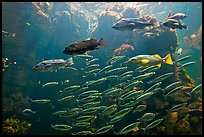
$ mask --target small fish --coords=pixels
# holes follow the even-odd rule
[[[105,93],[103,93],[104,98],[105,97],[112,96],[116,95],[121,94],[122,89],[120,88],[116,88],[114,89],[109,91]]]
[[[77,55],[74,57],[87,58],[93,58],[93,56],[89,55],[84,54],[86,55],[82,54],[81,55]]]
[[[109,65],[105,67],[99,71],[98,72],[97,74],[101,73],[105,71],[106,71],[112,67],[112,65]]]
[[[130,75],[126,75],[122,77],[121,77],[120,81],[125,81],[131,78],[132,76],[132,74],[128,74]]]
[[[190,62],[189,62],[182,65],[177,68],[180,69],[186,66],[187,66],[197,63],[194,61]]]
[[[45,84],[41,87],[48,87],[52,86],[57,85],[60,83],[58,82],[49,82]]]
[[[49,60],[45,60],[39,63],[32,68],[32,70],[39,72],[52,72],[56,70],[62,69],[73,65],[74,63],[73,64],[73,59],[72,57],[66,60],[60,59]]]
[[[72,127],[68,125],[59,124],[55,125],[52,125],[51,123],[51,128],[56,129],[54,130],[64,131],[68,131],[72,129]]]
[[[96,73],[101,69],[97,68],[86,72],[85,73],[87,74],[86,77],[89,75]]]
[[[30,26],[31,25],[28,21],[26,24],[26,25]]]
[[[114,104],[110,106],[103,110],[101,113],[104,117],[104,115],[109,115],[113,113],[117,110],[117,108],[116,104]]]
[[[51,101],[48,99],[44,99],[36,100],[30,99],[31,102],[36,102],[34,103],[42,104],[49,103]]]
[[[104,78],[107,78],[107,80],[117,79],[121,76],[117,75],[111,75]]]
[[[119,76],[122,77],[126,75],[133,75],[133,71],[126,71],[128,72],[124,72],[124,73]]]
[[[172,71],[171,73],[167,73],[160,76],[156,78],[151,81],[147,82],[149,84],[160,82],[164,80],[173,75]]]
[[[144,128],[140,128],[143,130],[144,130],[145,133],[146,131],[147,130],[152,129],[153,128],[160,124],[163,120],[164,119],[158,119],[149,124]]]
[[[126,85],[123,89],[128,90],[132,89],[132,88],[137,86],[141,84],[143,84],[143,82],[138,80],[136,81],[135,81],[130,84]]]
[[[90,131],[80,131],[72,135],[90,135],[95,134]]]
[[[151,69],[156,67],[156,68],[158,67],[153,65],[151,66],[150,66],[144,69],[138,71],[141,73],[145,72],[149,70],[151,70]]]
[[[177,52],[178,56],[182,55],[182,48],[179,48]]]
[[[100,107],[101,106],[97,107],[93,107],[84,109],[78,114],[82,115],[87,114],[92,114],[97,112],[97,111]]]
[[[73,124],[74,127],[86,127],[90,125],[92,123],[88,122],[81,122]]]
[[[87,65],[89,65],[95,61],[99,60],[99,58],[94,58],[94,59],[87,61],[86,62]]]
[[[97,90],[89,90],[91,91],[86,91],[80,94],[79,97],[89,96],[91,94],[100,92]]]
[[[60,83],[62,84],[66,84],[70,82],[69,80],[65,80]]]
[[[111,119],[109,123],[107,124],[112,124],[118,122],[119,121],[133,109],[133,107],[127,107],[129,108],[125,108],[117,112],[115,115],[111,116]]]
[[[155,113],[145,113],[142,117],[138,119],[138,120],[146,122],[150,121],[154,119],[156,115]]]
[[[112,65],[113,64],[120,60],[121,60],[126,56],[114,56],[110,59],[109,59],[107,63]]]
[[[62,111],[64,110],[60,111],[57,111],[52,113],[52,115],[63,115],[67,113],[67,111]]]
[[[3,30],[2,29],[2,33],[7,37],[11,37],[9,36],[15,37],[17,35],[14,33],[7,32]]]
[[[62,91],[59,92],[70,92],[76,90],[77,90],[82,86],[78,85],[72,85],[74,86],[70,86],[66,88]]]
[[[100,78],[102,79],[94,80],[89,84],[87,86],[93,85],[97,85],[102,83],[108,79],[106,78]]]
[[[165,92],[174,88],[181,84],[181,81],[176,81],[178,82],[174,82],[169,85],[163,89],[162,88],[164,94]]]
[[[129,102],[124,104],[120,104],[120,106],[121,108],[134,107],[137,102],[133,101],[129,101]]]
[[[98,101],[96,102],[89,102],[84,104],[79,107],[82,107],[84,109],[94,107],[96,107],[100,105],[100,102]]]
[[[82,120],[86,119],[90,120],[95,118],[97,116],[91,115],[84,115],[80,116],[76,119],[78,120]]]
[[[161,84],[163,82],[160,82],[156,83],[150,87],[148,89],[143,92],[146,93],[153,90],[154,89],[158,88]]]
[[[172,112],[176,111],[180,109],[186,105],[188,104],[186,103],[183,103],[176,105],[171,108],[172,109],[167,110],[168,112]]]
[[[62,98],[58,100],[59,102],[64,101],[69,101],[75,97],[74,95],[69,95],[71,96],[67,96]]]
[[[136,76],[137,77],[132,77],[134,78],[130,81],[138,80],[141,80],[146,79],[150,77],[156,73],[154,72],[150,72],[145,74],[144,74]]]
[[[121,98],[118,98],[122,100],[134,99],[143,93],[143,90],[138,90],[140,91],[135,91],[129,92],[129,94]]]
[[[95,134],[97,135],[105,133],[112,129],[114,126],[115,125],[109,125],[105,126],[97,130],[96,130]]]
[[[187,92],[187,94],[191,94],[201,87],[202,85],[202,83],[198,85],[189,92]]]
[[[144,66],[141,66],[137,68],[133,71],[139,71],[145,68]],[[127,62],[129,61],[125,62],[125,63],[129,63]]]
[[[136,98],[136,101],[139,102],[144,100],[148,98],[155,93],[152,92],[148,92]]]
[[[126,69],[128,68],[126,67],[119,67],[121,68],[117,68],[109,70],[110,71],[105,71],[106,74],[114,74],[125,70]]]
[[[149,38],[156,38],[154,37],[159,36],[159,33],[157,33],[147,32],[143,34],[144,37]]]
[[[173,65],[172,58],[171,60],[171,56],[169,53],[166,57],[162,58],[157,54],[153,55],[139,55],[129,59],[127,62],[128,63],[132,63],[136,65],[143,66],[148,66],[146,67],[154,65],[160,67],[161,67],[161,63],[163,62],[170,65]]]
[[[185,56],[181,58],[180,58],[174,62],[177,62],[182,61],[191,57],[191,55],[187,56]]]
[[[179,21],[184,19],[188,16],[186,14],[182,13],[176,13],[172,15],[172,14],[171,10],[168,15],[168,19],[174,19]]]
[[[100,66],[99,64],[93,64],[91,65],[90,65],[84,68],[81,69],[84,70],[86,71],[90,69],[93,69]]]
[[[36,111],[32,111],[31,109],[25,109],[21,112],[23,112],[23,114],[28,116],[29,115],[37,114],[36,113]]]
[[[71,55],[82,54],[90,50],[94,50],[99,49],[99,45],[103,45],[101,46],[106,47],[107,45],[104,39],[102,38],[98,41],[95,39],[91,38],[91,39],[83,41],[77,42],[74,43],[65,48],[63,52],[65,54]]]
[[[126,135],[133,130],[131,129],[139,126],[140,122],[136,122],[131,124],[130,124],[119,131],[120,132],[116,134],[119,135]]]
[[[157,89],[156,87],[153,91],[152,89],[153,94],[155,94],[161,90],[161,88],[159,86]]]
[[[66,67],[66,69],[77,71],[77,69],[73,67]]]
[[[81,99],[80,100],[76,99],[77,102],[84,102],[82,103],[86,102],[90,102],[97,99],[98,98],[100,97],[98,96],[94,96],[90,95]]]
[[[140,112],[145,110],[147,106],[145,105],[138,105],[135,109],[134,111],[133,109],[133,113]]]

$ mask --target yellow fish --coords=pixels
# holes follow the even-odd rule
[[[171,56],[169,53],[166,57],[162,58],[157,54],[154,55],[139,55],[129,59],[127,62],[128,63],[132,63],[136,65],[142,66],[146,66],[146,67],[154,65],[160,67],[161,67],[161,63],[163,62],[170,65],[173,65],[173,60],[172,62]]]

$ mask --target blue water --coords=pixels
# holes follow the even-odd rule
[[[56,101],[64,96],[60,91],[69,86],[76,85],[82,85],[88,81],[96,80],[109,75],[103,74],[99,76],[82,78],[86,74],[82,69],[86,67],[86,59],[64,54],[62,53],[65,47],[73,43],[85,40],[91,38],[98,40],[103,37],[107,43],[107,47],[98,46],[100,48],[89,53],[95,58],[100,58],[94,63],[99,64],[101,69],[108,65],[107,61],[112,58],[115,50],[124,44],[128,44],[135,48],[133,52],[127,51],[122,53],[125,57],[124,59],[114,63],[112,69],[124,66],[128,66],[126,70],[117,74],[119,75],[126,71],[134,71],[133,77],[141,74],[134,69],[140,67],[132,64],[124,65],[123,63],[132,57],[143,54],[145,55],[158,54],[163,57],[170,53],[174,61],[184,56],[191,55],[191,58],[180,62],[183,64],[194,60],[195,64],[184,67],[187,74],[194,82],[192,88],[202,83],[202,2],[138,2],[132,3],[96,2],[98,3],[68,2],[29,3],[21,2],[2,2],[2,30],[11,33],[15,33],[15,37],[11,36],[6,36],[2,31],[2,59],[8,58],[7,64],[10,65],[2,71],[2,120],[13,117],[32,124],[29,130],[26,134],[38,135],[43,134],[76,134],[78,131],[87,130],[94,132],[101,127],[106,126],[111,117],[102,117],[99,112],[94,114],[98,116],[90,126],[83,128],[77,128],[73,126],[74,122],[78,116],[67,118],[53,116],[52,113],[59,110],[68,110],[79,106],[76,100],[79,94],[73,93],[76,97],[71,102],[63,103]],[[185,102],[189,105],[200,101],[202,89],[199,89],[197,94],[189,97],[179,93],[177,98],[164,99],[162,91],[139,103],[148,105],[145,111],[137,113],[130,112],[121,120],[113,125],[115,127],[106,133],[112,135],[118,132],[126,126],[134,122],[145,113],[151,112],[157,114],[154,120],[147,122],[141,122],[138,128],[140,130],[131,132],[128,134],[161,134],[165,135],[172,134],[189,134],[193,135],[198,134],[202,134],[200,122],[200,113],[192,114],[182,109],[178,111],[177,125],[182,124],[182,120],[187,122],[190,126],[185,126],[185,130],[183,128],[174,126],[173,131],[167,129],[173,127],[169,121],[171,114],[165,111],[177,104]],[[119,31],[112,28],[113,24],[123,17],[134,17],[138,16],[134,10],[130,12],[124,12],[132,7],[140,12],[140,16],[145,15],[153,16],[158,22],[162,22],[168,16],[168,12],[179,13],[184,13],[188,16],[182,22],[188,26],[188,29],[176,30],[176,32],[170,32],[167,27],[158,37],[152,38],[145,38],[140,30],[132,31]],[[63,69],[56,72],[37,72],[32,70],[32,67],[44,60],[53,59],[66,59],[73,57],[74,63],[73,67],[78,71]],[[153,77],[143,80],[143,85],[136,88],[144,90],[151,86],[146,83],[165,73],[174,72],[175,75],[167,79],[162,82],[161,89],[176,81],[175,73],[175,65],[169,65],[162,63],[161,68],[157,71]],[[117,80],[108,80],[101,84],[89,87],[87,90],[91,90],[95,89],[102,93],[105,90],[111,88],[120,83],[119,79]],[[110,97],[106,98],[102,96],[97,101],[101,101],[101,105],[109,106],[113,104],[117,105],[117,113],[121,108],[117,99]],[[54,130],[50,125],[67,124],[74,127],[70,131],[66,132]],[[159,125],[145,132],[142,129],[155,120],[161,118],[165,118]],[[39,104],[33,103],[28,99],[51,99],[50,103],[46,104]],[[61,84],[51,87],[41,87],[44,83],[56,81]],[[32,109],[36,114],[29,116],[25,116],[22,111],[28,108]],[[184,37],[190,38],[194,33],[197,37],[192,39],[190,44],[184,41]],[[185,87],[189,86],[188,81],[181,75]],[[182,55],[178,56],[177,51],[180,47],[183,50]],[[66,85],[60,83],[66,80],[71,81]],[[124,16],[117,18],[116,13],[124,14]],[[89,34],[92,27],[95,30]],[[200,109],[196,105],[194,109]],[[193,117],[197,122],[193,123]],[[169,49],[171,44],[173,50]],[[4,131],[3,134],[10,134]],[[194,127],[195,123],[199,127]],[[190,115],[189,119],[185,118]],[[179,46],[175,46],[177,42]],[[187,111],[190,108],[186,107]],[[178,39],[176,41],[176,34]]]

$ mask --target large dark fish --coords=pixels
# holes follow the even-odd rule
[[[82,54],[86,52],[86,51],[99,49],[99,45],[101,45],[105,47],[106,47],[106,43],[104,39],[102,38],[98,41],[95,39],[91,38],[91,39],[85,41],[77,42],[74,43],[65,48],[63,52],[65,54],[74,55],[78,54]]]

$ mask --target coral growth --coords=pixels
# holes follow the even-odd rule
[[[29,123],[25,121],[20,121],[19,119],[13,118],[7,118],[9,119],[4,120],[2,126],[2,128],[3,134],[8,135],[23,135],[28,134],[29,130],[30,126],[31,128],[31,123]]]

